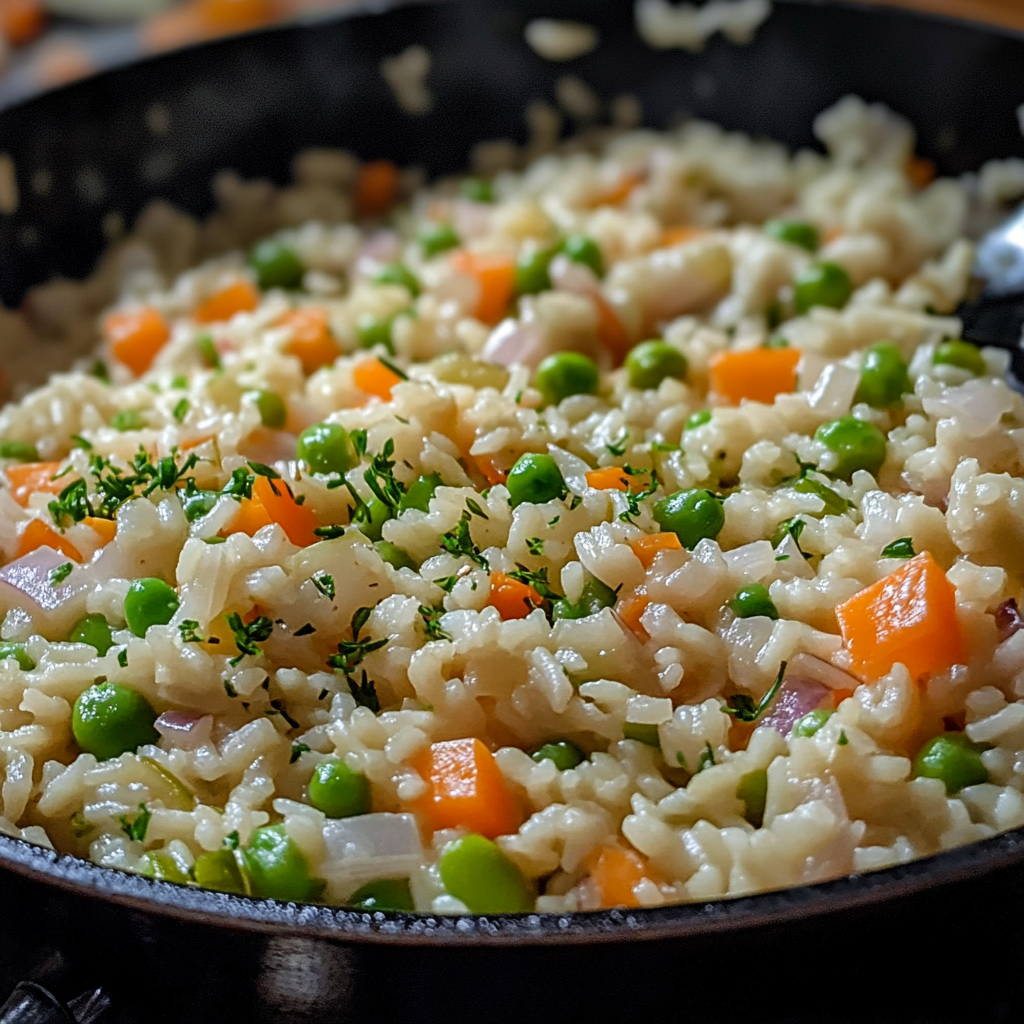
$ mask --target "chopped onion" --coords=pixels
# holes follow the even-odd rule
[[[456,199],[452,205],[452,217],[455,230],[459,237],[464,241],[475,239],[488,234],[491,229],[494,212],[494,208],[489,204],[479,203],[466,199]]]
[[[47,546],[42,546],[0,569],[0,599],[6,596],[6,604],[22,605],[20,598],[27,598],[40,609],[49,612],[57,609],[81,592],[82,570],[78,569],[74,576],[58,586],[52,586],[51,572],[58,567],[67,564],[69,560],[67,556]]]
[[[377,878],[409,876],[423,861],[423,850],[419,831],[414,815],[402,813],[373,813],[354,817],[329,821],[323,826],[323,838],[332,863],[327,866],[330,874],[342,876],[353,884]]]
[[[510,318],[501,322],[490,335],[481,354],[485,360],[505,366],[520,364],[535,368],[550,352],[549,347],[539,327],[535,324],[522,324]]]
[[[1024,618],[1021,617],[1016,600],[1012,598],[1002,603],[995,612],[995,622],[1000,642],[1007,640],[1018,632],[1024,625]]]
[[[194,712],[170,710],[161,714],[154,723],[157,732],[169,742],[171,746],[186,750],[195,750],[209,743],[214,720],[212,716]]]
[[[280,430],[271,430],[264,428],[256,428],[239,446],[239,451],[248,459],[271,466],[278,462],[285,462],[295,457],[297,436]]]
[[[1015,397],[1005,383],[988,380],[970,380],[960,386],[948,388],[938,396],[924,398],[923,405],[926,412],[936,418],[956,418],[958,427],[969,437],[981,437],[997,427],[1003,415],[1012,411],[1014,407]]]
[[[580,295],[591,296],[598,292],[600,287],[598,279],[588,266],[571,260],[564,255],[559,255],[553,259],[549,266],[549,277],[554,289]]]
[[[801,677],[824,685],[832,690],[852,690],[861,684],[860,680],[835,666],[819,658],[801,651],[793,656],[788,663],[787,679]]]
[[[591,469],[584,460],[553,444],[548,444],[548,451],[560,470],[568,488],[572,493],[582,496],[587,489],[586,473]]]
[[[386,230],[379,230],[370,235],[366,240],[360,250],[360,257],[379,263],[386,263],[398,260],[401,254],[401,245],[399,237],[394,231]]]
[[[774,729],[782,736],[787,736],[796,722],[805,715],[819,707],[830,690],[823,683],[803,677],[793,676],[788,674],[769,712],[759,724]]]
[[[761,580],[771,575],[775,567],[775,552],[768,540],[758,540],[723,553],[724,558],[729,568],[730,573],[745,579]]]
[[[825,367],[819,376],[809,397],[809,403],[816,413],[829,419],[837,418],[848,413],[860,382],[860,375],[856,370],[838,363],[834,363]]]

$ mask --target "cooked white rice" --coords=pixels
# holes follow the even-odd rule
[[[816,123],[830,155],[796,154],[697,122],[666,135],[639,130],[613,139],[602,152],[553,155],[495,177],[496,203],[467,200],[451,182],[414,191],[389,225],[347,221],[358,164],[340,153],[309,153],[298,163],[302,185],[281,194],[225,176],[219,186],[226,212],[202,230],[210,238],[255,238],[269,222],[306,267],[302,291],[264,290],[251,310],[202,326],[193,314],[215,292],[255,276],[239,251],[184,269],[200,248],[200,228],[164,209],[121,254],[119,311],[157,310],[171,334],[138,378],[102,347],[110,383],[82,369],[59,374],[0,413],[0,438],[26,442],[68,474],[18,501],[16,460],[0,497],[2,636],[36,667],[0,661],[3,831],[120,869],[189,875],[198,857],[237,844],[243,870],[254,831],[280,821],[330,903],[379,878],[407,878],[416,910],[457,913],[476,908],[446,890],[438,860],[467,829],[431,826],[422,767],[431,744],[477,737],[496,766],[512,822],[495,840],[525,880],[537,911],[563,912],[617,903],[648,906],[781,888],[893,865],[1024,825],[1024,642],[1009,609],[1024,581],[1024,402],[1005,382],[1007,355],[986,349],[982,374],[932,361],[937,346],[961,330],[952,313],[967,289],[973,249],[963,236],[971,202],[960,182],[911,182],[912,131],[886,111],[847,99]],[[880,552],[901,538],[932,557],[954,597],[964,663],[931,665],[918,679],[892,661],[863,682],[841,635],[835,608],[908,563]],[[296,434],[320,420],[365,432],[368,454],[346,479],[367,500],[369,459],[393,441],[394,478],[403,486],[434,472],[443,479],[427,509],[390,517],[382,535],[418,568],[394,568],[349,517],[353,498],[295,460]],[[608,272],[601,281],[564,257],[551,266],[556,288],[522,298],[496,326],[477,320],[480,286],[448,252],[427,259],[415,237],[425,221],[453,223],[463,249],[508,260],[580,232],[597,242]],[[215,492],[254,464],[272,466],[333,538],[298,547],[277,523],[241,533],[245,504],[227,493],[200,519],[185,517],[180,483]],[[80,750],[71,727],[74,702],[100,678],[135,689],[161,715],[162,739],[104,761]],[[55,491],[82,476],[98,519],[95,458],[126,473],[141,448],[143,464],[197,455],[180,482],[118,505],[115,535],[50,511]],[[766,404],[708,394],[718,353],[756,349],[780,334],[800,354],[795,389]],[[640,562],[636,540],[659,532],[654,503],[689,487],[723,494],[724,525],[714,538]],[[615,606],[578,619],[549,619],[549,604],[512,619],[492,605],[495,574],[526,571],[572,604],[594,578],[616,592]],[[764,698],[784,661],[788,679],[762,716],[770,720],[797,678],[831,716],[814,735],[736,725],[724,708]],[[851,413],[887,436],[881,469],[834,480],[818,427]],[[607,349],[609,316],[630,344],[660,335],[688,359],[689,373],[636,390]],[[949,794],[940,778],[918,777],[912,761],[926,739],[960,729],[978,745],[986,778]],[[315,767],[333,756],[369,780],[373,814],[331,820],[309,803],[307,787]],[[540,359],[563,348],[586,352],[602,366],[600,391],[546,406],[532,376]],[[910,390],[889,410],[854,403],[865,349],[891,341],[909,364]],[[568,495],[512,508],[502,476],[527,452],[554,454]],[[137,637],[125,628],[124,600],[133,579],[162,577],[180,596],[174,619]],[[843,266],[856,289],[845,307],[792,311],[793,280],[817,259]],[[382,641],[351,673],[374,681],[381,712],[359,705],[343,672],[327,666],[360,608],[371,609],[358,635]],[[339,355],[307,375],[286,314],[309,305],[323,310]],[[586,473],[629,464],[658,487],[633,510],[622,491],[589,486]],[[817,256],[769,236],[759,225],[778,215],[812,223],[826,240]],[[366,362],[381,354],[408,372],[384,401],[359,387]],[[75,621],[102,614],[114,628],[109,653],[65,641]],[[766,586],[779,616],[736,617],[729,600],[751,583]],[[362,319],[395,318],[392,356],[358,347]],[[224,618],[269,618],[271,635],[243,654]],[[26,526],[38,520],[76,550],[78,560],[45,546],[23,555]],[[262,427],[253,391],[272,390],[288,405],[284,429]],[[529,752],[568,739],[586,756],[567,771]],[[402,260],[423,290],[371,281],[382,264]],[[802,467],[842,502],[830,515],[820,495],[795,489]],[[742,798],[750,778],[767,780],[763,813]],[[775,538],[780,524],[796,516],[804,526]],[[706,408],[708,422],[685,430],[690,415]]]

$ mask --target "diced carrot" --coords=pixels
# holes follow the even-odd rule
[[[113,540],[116,534],[117,526],[116,521],[92,516],[88,516],[83,519],[84,524],[93,529],[100,537],[101,541],[101,545],[105,546]]]
[[[450,258],[451,265],[458,271],[474,278],[479,286],[479,295],[474,313],[475,318],[488,325],[496,324],[505,314],[512,298],[515,286],[515,263],[512,258],[501,255],[487,255],[461,250],[453,253]]]
[[[598,316],[598,338],[604,348],[608,351],[612,358],[613,365],[618,366],[623,362],[630,349],[630,339],[620,318],[612,306],[599,292],[595,292],[590,297],[596,308]]]
[[[21,557],[44,546],[52,548],[62,553],[75,561],[82,562],[82,556],[75,546],[40,519],[31,519],[19,535],[17,550],[17,557]]]
[[[147,370],[156,356],[170,338],[170,330],[165,320],[157,310],[150,308],[142,308],[136,310],[113,313],[107,317],[104,323],[104,332],[111,346],[112,355],[138,377]]]
[[[638,593],[633,596],[619,601],[616,606],[615,611],[624,624],[635,634],[642,639],[647,639],[648,635],[640,620],[650,603],[649,599],[643,594]]]
[[[677,534],[672,532],[663,532],[661,533],[641,536],[630,543],[630,547],[645,568],[651,568],[658,554],[663,551],[682,550],[682,545]]]
[[[587,485],[593,488],[603,490],[616,490],[624,492],[629,490],[631,479],[620,467],[609,467],[591,471],[585,474]]]
[[[663,229],[659,247],[665,248],[691,241],[708,233],[708,228],[692,225],[680,225]]]
[[[270,520],[280,525],[293,544],[304,547],[316,543],[321,539],[314,532],[318,524],[312,509],[305,504],[299,504],[293,493],[283,480],[271,480],[263,476],[257,476],[253,490],[254,500],[260,502]]]
[[[861,591],[835,609],[846,649],[851,655],[855,673],[870,681],[880,679],[898,662],[903,663],[915,679],[963,663],[964,646],[956,614],[955,589],[929,552],[923,552],[877,583]]]
[[[484,456],[478,456],[473,458],[480,471],[491,486],[505,483],[507,479],[508,474],[506,470],[499,469],[491,458]]]
[[[522,820],[521,810],[489,750],[478,738],[468,738],[434,743],[413,760],[413,765],[427,784],[427,792],[412,803],[412,808],[423,815],[432,831],[450,828],[464,828],[489,838],[516,832]]]
[[[590,201],[589,205],[594,208],[602,206],[613,206],[618,205],[625,201],[645,178],[645,174],[640,172],[633,172],[625,175],[616,182],[600,190]]]
[[[908,160],[904,170],[915,189],[922,189],[928,186],[936,177],[937,169],[934,162],[925,158],[914,156]]]
[[[800,350],[793,348],[758,348],[749,350],[718,353],[712,358],[709,365],[712,390],[719,396],[737,405],[744,399],[771,404],[777,395],[794,391],[797,383],[796,367],[801,357]]]
[[[182,452],[189,451],[216,439],[217,435],[213,433],[206,433],[181,441],[178,446]]]
[[[321,367],[332,364],[341,353],[340,349],[328,325],[327,311],[319,307],[306,307],[286,313],[278,322],[291,328],[292,336],[286,347],[288,353],[299,358],[307,375],[311,374]]]
[[[490,594],[487,604],[497,609],[503,620],[519,619],[524,618],[543,603],[541,595],[532,587],[501,572],[492,572],[490,579]]]
[[[272,520],[267,510],[261,501],[254,496],[253,498],[242,498],[238,509],[229,526],[225,532],[234,533],[243,533],[251,537],[264,527],[271,524]]]
[[[842,702],[850,697],[852,697],[854,693],[854,689],[836,689],[831,692],[831,696],[834,708],[837,709]]]
[[[757,722],[743,722],[737,719],[733,719],[728,730],[727,740],[730,750],[735,751],[746,750],[757,726]]]
[[[42,32],[46,17],[45,7],[40,0],[0,0],[0,34],[13,46],[23,45],[33,40]]]
[[[198,323],[212,323],[230,320],[238,313],[254,311],[259,304],[260,296],[255,287],[248,280],[240,279],[210,296],[195,309],[193,316]]]
[[[259,27],[269,23],[275,16],[274,6],[271,0],[198,0],[197,8],[204,22],[214,31],[220,33],[239,32]]]
[[[388,160],[378,160],[366,163],[361,167],[354,191],[353,200],[356,213],[361,216],[379,216],[387,213],[397,198],[400,190],[400,178],[398,166]]]
[[[636,888],[645,880],[654,881],[653,874],[646,860],[634,851],[610,845],[602,847],[592,855],[589,861],[589,875],[596,888],[603,908],[640,906],[640,901],[636,894]]]
[[[61,466],[60,462],[41,462],[9,465],[5,471],[14,500],[23,507],[27,507],[31,494],[40,491],[58,495],[72,480],[67,477],[53,479],[56,474],[60,472]]]
[[[393,387],[401,382],[401,378],[391,369],[378,360],[370,358],[360,362],[352,369],[353,383],[362,391],[386,401],[390,400]]]

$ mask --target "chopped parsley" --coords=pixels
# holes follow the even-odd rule
[[[776,548],[784,542],[788,536],[792,538],[798,551],[807,561],[813,556],[801,549],[799,540],[807,524],[800,516],[795,516],[779,524],[771,539],[772,546]],[[779,560],[783,560],[789,556],[782,556]]]
[[[272,633],[274,624],[267,616],[258,616],[249,623],[244,623],[240,615],[236,612],[225,616],[225,620],[232,631],[239,654],[228,663],[233,667],[240,663],[244,655],[259,656],[262,652],[258,644],[268,639]]]
[[[716,761],[714,756],[714,752],[709,741],[705,745],[705,750],[702,751],[698,758],[697,765],[695,773],[699,773],[712,766],[716,765]]]
[[[134,819],[130,819],[128,815],[120,815],[119,820],[122,832],[131,840],[141,842],[145,840],[152,814],[145,805],[140,803],[138,807],[138,814]]]
[[[182,643],[199,643],[204,642],[205,638],[198,633],[199,625],[199,621],[189,619],[181,622],[178,627]]]
[[[359,706],[366,707],[375,714],[379,713],[381,708],[374,681],[369,679],[366,670],[362,669],[361,682],[357,682],[351,675],[346,677],[350,691]]]
[[[354,640],[359,640],[359,635],[371,616],[374,608],[365,606],[357,609],[353,615],[350,624]]]
[[[73,570],[73,563],[69,561],[51,570],[49,574],[49,584],[51,588],[56,588],[70,575]]]
[[[629,508],[619,515],[619,519],[626,522],[633,523],[633,517],[639,515],[641,502],[653,495],[658,488],[660,484],[656,470],[650,471],[650,481],[647,487],[634,494],[630,488],[621,493],[627,502]],[[627,465],[626,470],[629,475],[636,475],[636,471]]]
[[[904,537],[894,541],[882,549],[879,557],[888,558],[913,558],[915,554],[912,537]]]
[[[177,402],[172,411],[172,414],[175,420],[180,423],[183,422],[189,412],[190,406],[188,399],[182,398]]]
[[[530,570],[518,562],[517,569],[507,574],[512,578],[531,587],[543,598],[551,601],[560,600],[562,596],[551,589],[548,579],[548,568],[544,567],[538,570]]]
[[[730,696],[727,700],[726,706],[722,708],[724,712],[734,717],[740,722],[749,723],[756,721],[773,701],[783,681],[787,667],[787,662],[783,661],[774,682],[756,706],[749,695],[741,694]]]
[[[314,534],[323,539],[336,539],[345,535],[345,527],[338,525],[330,525],[328,526],[321,526],[314,528]]]
[[[544,552],[544,542],[540,537],[527,538],[526,545],[529,553],[534,556],[542,556]]]
[[[465,556],[485,570],[489,571],[489,564],[479,548],[472,540],[469,527],[471,515],[468,510],[463,512],[459,522],[456,527],[441,536],[441,545],[444,550],[456,557]]]
[[[240,502],[244,499],[251,499],[255,480],[255,476],[242,467],[238,467],[232,472],[230,480],[226,483],[221,493],[232,496]]]
[[[451,593],[457,583],[461,577],[457,574],[433,580],[434,584],[438,586],[446,593]]]
[[[614,442],[605,444],[605,447],[612,456],[619,457],[625,454],[629,434],[628,430],[624,429]]]
[[[293,742],[291,749],[290,764],[294,764],[298,760],[302,753],[308,752],[312,749],[308,745],[302,742]]]
[[[398,376],[401,380],[406,381],[410,379],[407,373],[396,364],[385,357],[377,355],[377,357],[379,362]]]
[[[848,738],[845,732],[845,730],[841,730],[839,737],[837,741],[837,745],[844,746],[848,744],[849,742]]]
[[[311,581],[318,591],[332,601],[335,599],[336,593],[335,582],[333,576],[321,570],[311,576]]]
[[[432,641],[449,641],[453,638],[440,626],[440,618],[444,613],[444,609],[421,605],[418,610],[423,621],[427,638]]]
[[[488,515],[484,512],[478,503],[472,499],[466,499],[466,508],[474,515],[475,515],[486,520],[489,519]]]
[[[678,765],[685,770],[687,769],[687,762],[685,756],[681,751],[677,751],[675,758]]]
[[[204,361],[209,367],[218,370],[222,368],[222,363],[212,338],[209,334],[205,333],[196,338],[196,346],[200,353]]]
[[[293,635],[296,637],[302,637],[316,633],[316,628],[311,623],[307,623],[295,631]]]
[[[240,844],[240,836],[238,830],[234,830],[225,837],[223,843],[225,848],[233,850],[238,848]]]
[[[126,668],[128,664],[128,655],[126,647],[118,653],[117,660],[120,667]]]

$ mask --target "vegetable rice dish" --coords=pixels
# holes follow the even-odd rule
[[[965,343],[954,312],[969,289],[978,209],[1021,173],[1009,160],[963,180],[935,179],[906,122],[850,97],[815,121],[824,152],[795,153],[694,121],[670,132],[623,131],[475,177],[423,185],[391,164],[322,151],[300,157],[299,184],[241,208],[255,242],[168,272],[163,257],[122,259],[120,300],[100,318],[98,352],[0,411],[0,831],[154,879],[261,897],[433,914],[576,911],[706,900],[804,884],[903,863],[1024,824],[1024,401],[1007,383],[1008,353]]]

